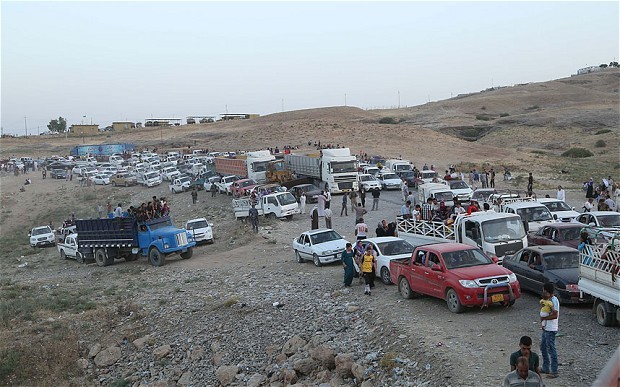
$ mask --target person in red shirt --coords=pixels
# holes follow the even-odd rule
[[[480,208],[478,203],[477,202],[477,201],[472,200],[469,206],[468,207],[467,214],[470,215],[474,212],[476,212],[480,211]]]

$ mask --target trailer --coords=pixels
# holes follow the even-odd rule
[[[76,221],[77,240],[78,252],[82,255],[80,260],[89,259],[94,259],[99,266],[107,266],[113,264],[116,259],[123,258],[127,261],[133,261],[142,256],[148,257],[148,259],[153,266],[161,266],[165,264],[165,256],[178,252],[183,259],[191,258],[195,244],[193,236],[184,229],[175,228],[170,218],[166,216],[138,223],[134,217],[122,217],[110,219],[88,219]]]
[[[260,184],[267,183],[267,174],[268,164],[276,161],[275,156],[271,155],[270,150],[262,150],[258,151],[248,152],[243,155],[236,155],[233,157],[215,157],[215,166],[216,172],[222,175],[235,175],[244,178],[248,178],[252,179]]]
[[[298,178],[311,178],[313,183],[322,189],[324,188],[333,194],[344,193],[358,190],[358,186],[357,171],[358,161],[351,153],[349,148],[337,148],[335,149],[322,149],[319,154],[310,154],[306,155],[294,154],[285,154],[284,159],[289,170]]]

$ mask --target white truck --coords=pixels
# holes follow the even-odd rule
[[[556,222],[556,221],[547,207],[529,196],[525,198],[515,198],[503,199],[499,206],[499,212],[509,213],[519,215],[525,224],[527,224],[527,232],[534,232],[545,226]]]
[[[239,177],[234,175],[229,175],[231,176],[226,176],[222,177],[219,181],[215,182],[215,184],[219,193],[223,193],[228,195],[232,195],[232,185],[235,181],[239,180]]]
[[[391,172],[398,173],[400,172],[411,171],[413,170],[412,165],[409,160],[393,159],[388,159],[390,160],[386,160],[385,167],[387,169]]]
[[[270,215],[279,218],[284,218],[291,219],[294,214],[300,214],[299,205],[295,198],[290,192],[286,191],[287,192],[279,192],[266,195],[259,198],[256,207],[259,215],[270,216]],[[232,203],[234,212],[236,218],[247,218],[249,215],[249,211],[252,205],[252,199],[248,198],[243,198],[241,199],[233,199]]]
[[[299,178],[310,178],[315,185],[322,189],[328,189],[330,193],[335,194],[359,190],[358,189],[357,166],[358,162],[355,156],[351,155],[350,148],[337,148],[333,149],[322,149],[320,154],[301,155],[297,154],[285,154],[284,159],[289,170]]]
[[[146,171],[137,174],[137,183],[140,184],[144,185],[147,187],[153,187],[161,184],[162,182],[160,175],[160,173],[156,171]]]
[[[454,206],[454,194],[450,187],[444,184],[438,183],[429,183],[425,184],[421,184],[418,188],[418,203],[426,203],[428,198],[435,198],[439,202],[444,201],[445,205],[450,207]]]
[[[225,175],[236,175],[245,178],[252,179],[260,184],[267,183],[267,174],[268,164],[276,160],[276,158],[269,150],[250,151],[242,155],[237,155],[233,158],[229,157],[215,157],[215,168],[218,173]]]
[[[620,324],[620,246],[620,232],[606,232],[607,236],[601,239],[600,234],[597,242],[604,241],[603,243],[596,243],[592,245],[586,245],[580,252],[579,277],[578,287],[580,292],[590,295],[594,298],[593,308],[598,324],[605,326],[611,326],[615,324]]]
[[[76,259],[80,263],[84,263],[85,260],[83,255],[78,251],[78,245],[77,240],[78,234],[73,233],[66,236],[63,242],[57,242],[57,248],[59,252],[62,259]]]
[[[476,212],[469,215],[458,215],[452,225],[447,225],[443,222],[421,221],[398,219],[397,224],[398,236],[416,246],[436,242],[456,242],[478,247],[488,255],[499,263],[503,262],[504,256],[513,254],[523,248],[528,246],[527,237],[520,217],[514,214],[498,213],[491,211],[485,212]]]
[[[169,187],[171,193],[177,193],[184,192],[189,189],[191,183],[191,179],[187,176],[181,176],[183,177],[178,177],[173,180]]]

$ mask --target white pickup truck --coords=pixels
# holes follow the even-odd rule
[[[299,205],[295,198],[289,191],[269,194],[261,197],[256,205],[259,215],[272,216],[279,218],[284,218],[291,219],[294,214],[300,214]],[[233,208],[236,218],[245,218],[249,216],[249,211],[252,205],[252,199],[248,198],[244,198],[240,199],[233,199]]]
[[[230,175],[222,177],[220,181],[215,183],[218,191],[220,193],[224,193],[230,195],[232,195],[232,185],[235,181],[239,180],[239,176]]]
[[[189,189],[191,183],[191,179],[186,176],[182,176],[184,177],[175,178],[171,184],[169,186],[171,192],[173,193],[177,193],[184,192]]]
[[[59,252],[62,259],[70,259],[68,258],[76,259],[80,263],[84,263],[84,257],[78,250],[78,245],[77,240],[78,234],[69,234],[65,239],[64,242],[57,243],[57,248]]]

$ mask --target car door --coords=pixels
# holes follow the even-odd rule
[[[531,281],[528,277],[528,266],[530,254],[530,250],[524,248],[513,257],[515,258],[510,260],[508,265],[504,265],[515,274],[522,288],[526,289],[530,289]]]
[[[423,269],[424,274],[424,278],[426,282],[426,288],[429,295],[439,298],[443,298],[443,288],[445,277],[444,271],[446,266],[440,259],[438,255],[433,252],[429,252],[427,256],[426,263]],[[443,269],[440,271],[432,270],[433,264],[438,266]]]
[[[312,258],[312,247],[309,236],[305,234],[304,234],[299,238],[301,239],[300,243],[300,247],[299,251],[302,258],[307,259]]]
[[[527,270],[527,276],[530,277],[528,290],[536,293],[540,293],[545,282],[545,278],[544,273],[542,256],[538,252],[532,251],[531,256],[530,254]]]
[[[426,258],[428,255],[428,250],[421,248],[414,252],[413,261],[410,267],[410,286],[413,291],[419,293],[426,294],[430,294],[427,288],[428,284],[424,273],[425,272]]]

